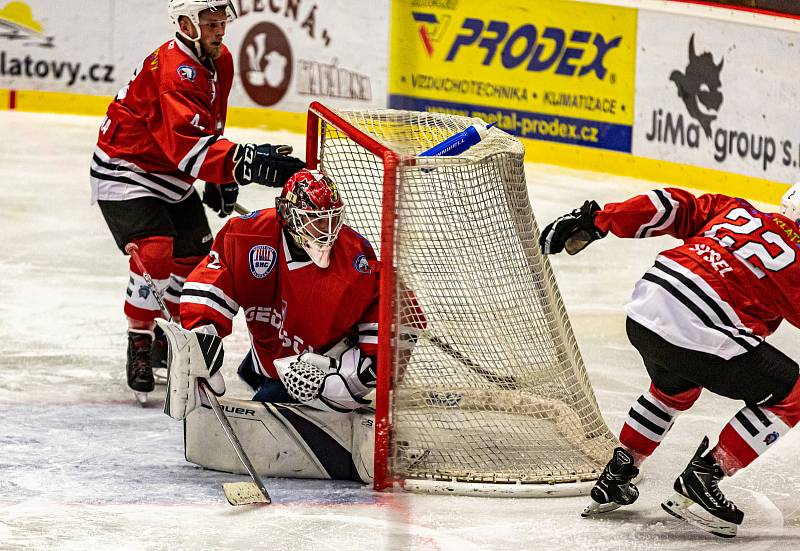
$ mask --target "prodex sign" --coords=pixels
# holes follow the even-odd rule
[[[635,126],[633,154],[640,156],[715,169],[766,179],[789,182],[797,180],[800,157],[800,132],[797,128],[794,99],[800,91],[800,84],[794,76],[800,68],[800,53],[796,34],[717,21],[692,19],[659,13],[640,12]]]

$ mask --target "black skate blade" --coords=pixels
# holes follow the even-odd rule
[[[147,398],[148,394],[147,392],[133,391],[137,402],[140,406],[145,407],[147,403]]]
[[[606,503],[604,504],[598,503],[592,500],[584,509],[581,513],[581,518],[589,518],[593,516],[599,515],[613,511],[621,507],[620,504],[613,502]]]
[[[661,507],[669,514],[692,525],[716,536],[724,538],[734,538],[737,534],[738,525],[724,520],[714,516],[709,513],[690,499],[676,492],[668,499],[661,503]]]

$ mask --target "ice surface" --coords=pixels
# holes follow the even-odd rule
[[[781,445],[722,486],[747,516],[736,540],[727,542],[685,526],[662,511],[659,506],[703,435],[714,437],[741,404],[705,393],[692,411],[681,416],[665,443],[646,464],[638,503],[600,519],[579,519],[586,498],[502,499],[376,493],[352,483],[266,479],[275,503],[266,507],[231,508],[223,497],[221,483],[247,479],[199,469],[183,459],[182,426],[161,413],[161,402],[140,409],[126,387],[124,375],[125,325],[121,309],[127,278],[127,262],[117,250],[97,208],[89,205],[88,167],[100,120],[95,118],[0,112],[0,473],[0,549],[135,550],[342,549],[507,550],[669,550],[730,548],[760,550],[800,548],[800,473],[793,468],[800,452],[798,431],[789,434]],[[626,242],[610,237],[574,257],[558,256],[552,260],[604,416],[613,431],[618,432],[631,402],[647,387],[648,379],[637,355],[625,339],[623,307],[635,282],[670,238]],[[592,197],[603,203],[657,186],[641,181],[530,164],[527,173],[535,215],[542,224]],[[241,331],[226,340],[226,373],[230,396],[248,396],[232,372],[248,343]],[[230,128],[228,136],[235,140],[292,144],[303,154],[302,136]],[[273,192],[251,185],[243,189],[239,201],[250,208],[271,206]],[[786,325],[770,341],[797,359],[800,355],[796,330]]]

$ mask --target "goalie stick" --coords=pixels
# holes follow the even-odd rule
[[[198,384],[201,391],[210,404],[231,445],[254,482],[246,483],[223,483],[223,490],[229,503],[235,506],[259,503],[270,504],[271,500],[263,482],[249,459],[224,412],[221,408],[216,396],[209,388],[207,382],[203,379],[198,379]],[[173,321],[172,317],[165,305],[159,291],[145,267],[138,253],[138,247],[133,243],[128,243],[125,247],[125,252],[129,254],[142,272],[142,275],[156,300],[163,314],[168,321]]]
[[[420,336],[424,338],[446,354],[460,363],[471,371],[483,377],[489,382],[493,383],[506,390],[514,390],[519,389],[519,382],[512,376],[498,375],[486,369],[442,339],[432,334],[427,331],[423,331]]]

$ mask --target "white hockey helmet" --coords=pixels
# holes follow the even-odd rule
[[[200,27],[199,14],[207,9],[213,12],[224,9],[227,17],[227,22],[231,22],[238,17],[237,13],[231,0],[169,0],[168,9],[169,18],[176,27],[179,34],[188,40],[195,42],[199,41]],[[187,17],[195,27],[198,37],[192,38],[183,33],[180,28],[179,19],[182,16]]]
[[[800,225],[800,183],[796,183],[787,190],[781,198],[780,213]]]

